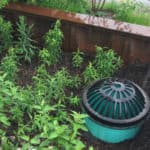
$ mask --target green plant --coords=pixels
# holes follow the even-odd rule
[[[79,78],[75,76],[76,77],[71,77],[66,69],[67,68],[63,68],[55,73],[54,75],[49,75],[49,74],[46,69],[45,65],[41,65],[38,69],[37,71],[37,75],[33,77],[35,87],[35,91],[38,92],[40,92],[36,94],[41,96],[45,94],[46,95],[45,97],[49,102],[53,104],[54,103],[48,100],[51,99],[58,100],[58,103],[60,103],[64,104],[66,102],[64,101],[66,97],[65,90],[68,87],[77,87],[79,85],[80,81],[80,79]]]
[[[70,105],[70,106],[74,106],[72,107],[76,106],[74,107],[79,106],[80,100],[81,99],[77,96],[74,96],[74,94],[72,92],[71,95],[67,98]]]
[[[0,77],[0,84],[1,88],[0,95],[0,120],[2,129],[0,130],[1,136],[2,147],[8,149],[15,149],[20,147],[22,149],[64,149],[68,150],[73,149],[78,150],[82,150],[85,146],[78,137],[80,134],[80,130],[87,130],[84,125],[84,119],[86,115],[75,112],[67,112],[65,106],[59,103],[53,101],[54,104],[47,102],[54,99],[47,98],[46,91],[42,94],[36,94],[41,92],[43,89],[38,89],[34,86],[32,87],[22,88],[17,86],[10,81],[7,80],[4,75]],[[12,126],[15,121],[16,127],[12,129],[12,135],[15,141],[14,143],[8,138],[3,130],[8,128]],[[42,73],[43,76],[38,75],[40,81],[41,80],[46,79],[47,74],[43,66],[39,68],[38,73]],[[56,76],[61,76],[59,72]],[[40,82],[41,84],[45,84],[45,82]],[[61,71],[64,72],[66,71]]]
[[[82,57],[84,53],[82,52],[78,49],[76,52],[73,52],[73,56],[72,61],[74,62],[72,62],[74,67],[75,67],[79,68],[81,65],[83,61],[83,57]]]
[[[31,39],[32,37],[32,35],[33,25],[29,25],[29,27],[26,23],[26,18],[24,16],[20,16],[19,18],[19,22],[17,24],[18,38],[17,45],[17,49],[16,54],[17,52],[18,57],[20,57],[20,59],[25,59],[23,60],[30,62],[31,64],[31,60],[35,54],[36,47],[33,44],[36,42]]]
[[[39,55],[40,59],[41,59],[42,63],[47,64],[49,67],[51,64],[51,60],[50,62],[51,58],[51,57],[48,50],[44,48],[40,51]]]
[[[90,61],[87,67],[86,67],[83,73],[84,83],[90,83],[90,82],[99,78],[98,72],[97,71],[91,62]]]
[[[104,51],[104,50],[102,47],[98,47],[97,45],[96,50],[96,56],[93,62],[93,66],[94,64],[96,71],[97,69],[98,77],[101,79],[105,77],[109,77],[121,67],[122,61],[120,57],[116,55],[116,53],[111,49],[106,50],[108,51]]]
[[[12,30],[12,25],[9,21],[5,21],[0,15],[0,53],[5,50],[9,48],[12,44],[12,34],[13,28]]]
[[[17,78],[18,66],[17,66],[18,64],[16,56],[14,52],[14,48],[10,48],[8,52],[8,55],[3,58],[1,62],[0,69],[4,75],[5,73],[6,75],[6,79],[14,82],[16,79]]]
[[[118,70],[121,66],[122,65],[122,61],[120,57],[116,55],[116,53],[111,49],[110,49],[106,51],[104,51],[104,49],[102,47],[96,46],[96,55],[94,61],[89,63],[84,72],[83,73],[84,82],[87,83],[88,83],[94,80],[112,76],[114,72]]]
[[[0,9],[4,7],[9,1],[10,0],[4,0],[0,1]]]
[[[47,48],[43,50],[40,54],[41,58],[44,60],[42,61],[47,61],[44,63],[48,63],[46,64],[51,65],[57,63],[59,60],[61,52],[61,47],[63,36],[63,34],[61,30],[60,29],[61,24],[59,20],[56,21],[56,22],[53,30],[49,30],[46,34],[45,39],[45,48]],[[46,56],[46,58],[42,58],[44,57],[45,54]]]

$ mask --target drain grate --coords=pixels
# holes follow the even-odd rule
[[[109,79],[100,80],[93,83],[88,87],[85,90],[83,96],[83,105],[88,114],[94,119],[103,123],[110,125],[120,126],[121,125],[125,126],[132,125],[142,120],[146,115],[149,109],[150,105],[148,98],[148,97],[140,87],[131,81],[127,80],[113,78],[109,78]]]

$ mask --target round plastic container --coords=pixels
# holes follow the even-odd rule
[[[142,89],[136,84],[131,81],[127,80],[112,78],[109,78],[105,79],[96,81],[91,84],[84,90],[82,103],[84,110],[88,115],[89,116],[85,120],[87,128],[88,128],[92,135],[99,139],[109,143],[117,143],[134,138],[142,127],[144,120],[148,112],[150,105],[150,103],[148,97]]]

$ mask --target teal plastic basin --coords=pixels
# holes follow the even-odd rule
[[[98,139],[108,143],[118,143],[122,142],[126,140],[132,139],[137,135],[140,130],[143,123],[142,122],[137,124],[134,126],[132,126],[124,128],[117,128],[103,125],[103,124],[98,123],[95,121],[87,117],[85,120],[86,125],[89,131],[92,135]]]
[[[147,95],[138,85],[131,81],[123,79],[113,78],[105,78],[107,79],[98,80],[92,83],[87,87],[85,89],[83,95],[82,105],[83,107],[83,111],[87,113],[88,117],[85,120],[86,125],[90,133],[95,137],[103,141],[110,143],[117,143],[122,142],[126,140],[132,139],[137,135],[141,128],[143,124],[144,120],[148,113],[150,107],[150,103],[149,99]]]

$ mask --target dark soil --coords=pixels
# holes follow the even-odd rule
[[[98,140],[91,136],[90,133],[83,133],[81,136],[81,140],[88,146],[86,147],[93,146],[95,150],[150,150],[150,114],[149,114],[146,120],[143,128],[136,138],[132,140],[117,144],[108,144]],[[131,80],[140,85],[147,93],[150,97],[150,64],[131,64],[133,65],[124,66],[113,76]],[[48,71],[53,74],[55,72],[63,67],[66,67],[69,71],[71,75],[81,74],[88,63],[88,61],[92,60],[94,56],[93,54],[87,54],[84,59],[85,60],[83,66],[79,69],[77,69],[73,68],[72,63],[72,57],[71,53],[64,53],[62,57],[60,63],[52,67],[48,68]],[[40,62],[36,60],[31,65],[27,64],[21,65],[20,68],[19,76],[20,80],[19,80],[18,84],[25,86],[28,84],[32,84],[32,78],[34,74],[35,76],[37,66],[41,63]],[[73,91],[73,92],[78,94],[81,98],[82,94],[82,91],[85,85],[83,85],[80,89]],[[69,91],[67,92],[72,92],[70,91]]]

